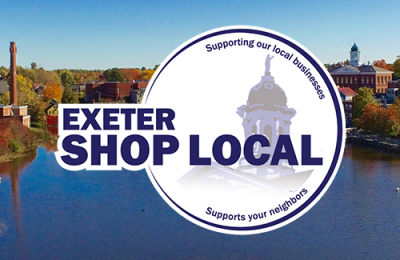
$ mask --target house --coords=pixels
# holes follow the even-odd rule
[[[140,104],[142,103],[142,99],[143,97],[148,84],[147,82],[140,82],[133,86],[131,88],[131,99],[132,103]]]
[[[386,95],[387,103],[390,104],[394,103],[395,99],[399,96],[399,91],[400,87],[388,87],[390,88],[386,89]]]
[[[76,92],[85,92],[86,88],[86,85],[84,84],[72,84],[71,87],[72,90]]]
[[[0,96],[9,91],[9,87],[6,80],[0,76]]]
[[[391,88],[400,88],[400,79],[396,80],[389,81],[388,87]]]
[[[340,88],[338,89],[341,97],[344,110],[345,114],[346,123],[346,127],[348,127],[352,126],[352,121],[354,109],[354,98],[357,94],[354,90],[348,87],[343,87],[345,88]]]

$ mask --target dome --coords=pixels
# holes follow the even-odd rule
[[[270,62],[272,58],[268,53],[266,61],[266,66],[265,75],[261,76],[261,81],[250,90],[246,106],[242,106],[239,108],[237,113],[242,117],[244,112],[250,112],[258,110],[269,111],[279,111],[284,114],[294,116],[295,110],[287,107],[287,98],[285,93],[281,87],[276,84],[273,76],[271,76],[270,67]]]
[[[357,51],[356,52],[360,51],[357,45],[356,44],[355,42],[354,44],[351,48],[352,53],[353,51]]]
[[[252,88],[249,94],[248,101],[248,106],[260,105],[266,108],[270,108],[272,111],[275,106],[282,107],[286,107],[287,99],[285,94],[283,90],[277,85],[271,82],[261,82],[257,85]]]

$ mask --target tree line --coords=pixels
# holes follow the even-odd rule
[[[69,69],[51,70],[47,71],[43,68],[38,68],[36,63],[32,62],[30,68],[25,68],[17,66],[16,76],[17,86],[18,105],[22,106],[27,105],[31,119],[32,126],[45,127],[46,123],[46,114],[45,110],[49,105],[49,100],[54,99],[62,103],[79,103],[84,101],[84,93],[78,93],[72,90],[71,84],[85,84],[89,82],[94,82],[99,81],[100,75],[104,75],[106,81],[130,82],[133,81],[149,81],[158,67],[157,64],[153,69],[139,68],[115,68],[104,70],[93,70]],[[0,104],[10,104],[10,91],[0,95]],[[10,85],[9,69],[3,66],[0,69],[0,76],[5,77]],[[43,88],[38,86],[45,86]]]
[[[362,87],[357,90],[357,95],[354,101],[354,113],[353,125],[367,132],[374,133],[379,133],[388,136],[395,137],[400,136],[400,101],[399,97],[396,98],[394,103],[390,105],[388,109],[380,106],[379,104],[373,96],[373,89],[366,87]]]

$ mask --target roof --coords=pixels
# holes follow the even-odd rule
[[[350,65],[345,65],[337,67],[336,67],[329,70],[329,73],[332,74],[355,74],[353,73],[359,74],[360,70],[359,72],[358,68]]]
[[[352,53],[353,51],[357,51],[357,52],[361,50],[359,48],[356,44],[355,42],[354,44],[351,48]]]
[[[362,65],[358,67],[359,71],[362,72],[368,72],[385,73],[395,73],[392,71],[388,70],[372,65]]]
[[[369,73],[395,73],[392,71],[388,70],[372,65],[365,65],[363,64],[362,66],[356,67],[348,65],[345,65],[329,69],[329,73],[332,75],[339,74],[350,74]]]
[[[355,91],[349,87],[345,87],[337,89],[343,94],[346,96],[354,96],[358,94]]]
[[[9,91],[9,87],[6,81],[0,81],[0,94],[4,94],[4,93]]]

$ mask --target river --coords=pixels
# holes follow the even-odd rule
[[[163,201],[151,184],[145,171],[132,172],[128,171],[112,172],[88,171],[70,172],[61,168],[57,163],[51,148],[40,147],[36,153],[13,162],[0,163],[0,259],[225,259],[400,259],[400,194],[395,191],[400,185],[400,156],[347,145],[340,169],[330,188],[318,203],[304,215],[290,224],[271,232],[248,236],[226,235],[206,230],[191,223],[180,216]]]

